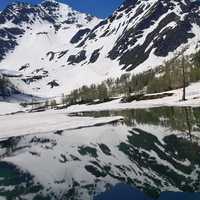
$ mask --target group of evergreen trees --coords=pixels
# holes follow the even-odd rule
[[[10,95],[10,91],[8,86],[10,85],[9,82],[10,81],[2,76],[0,76],[0,96],[5,97],[5,96],[9,96]]]
[[[71,105],[79,103],[88,103],[98,99],[98,101],[103,102],[109,100],[108,86],[107,85],[105,82],[102,82],[102,83],[98,85],[92,84],[92,85],[88,87],[89,86],[83,86],[79,89],[76,89],[71,92],[70,95],[66,96],[63,97],[63,104],[67,104]]]

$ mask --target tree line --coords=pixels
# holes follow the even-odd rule
[[[131,75],[130,73],[126,73],[115,79],[110,78],[104,81],[99,84],[93,84],[89,86],[85,85],[78,89],[73,90],[69,95],[63,97],[63,104],[71,105],[84,103],[99,102],[99,103],[111,100],[115,97],[124,96],[126,97],[135,94],[159,93],[168,91],[180,88],[183,88],[183,96],[182,100],[186,100],[185,93],[185,89],[190,83],[200,81],[200,50],[194,54],[186,56],[184,53],[185,50],[183,50],[173,57],[174,58],[155,68],[142,73],[136,74]]]

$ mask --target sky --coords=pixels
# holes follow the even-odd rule
[[[124,0],[57,0],[63,3],[65,3],[69,5],[73,8],[82,12],[88,13],[95,16],[102,18],[109,17],[107,16],[111,15],[114,10],[119,7]],[[6,6],[8,4],[17,1],[15,0],[0,0],[0,10],[4,9]],[[41,2],[41,0],[17,0],[20,1],[27,2],[29,3],[36,4]]]

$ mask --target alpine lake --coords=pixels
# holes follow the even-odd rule
[[[129,200],[152,200],[156,199],[161,200],[175,199],[188,200],[200,200],[200,180],[200,108],[180,107],[162,107],[156,108],[125,110],[71,113],[70,117],[91,117],[98,118],[112,116],[121,116],[122,120],[117,120],[110,123],[104,123],[89,127],[81,127],[70,130],[60,130],[43,134],[38,134],[7,138],[0,141],[0,200],[57,200]]]

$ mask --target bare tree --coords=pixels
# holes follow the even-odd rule
[[[185,101],[186,101],[186,85],[187,87],[186,80],[186,61],[184,53],[185,53],[188,48],[188,46],[185,46],[185,47],[181,49],[182,50],[178,52],[176,58],[177,56],[177,58],[181,56],[181,67],[180,65],[182,72],[182,85],[183,91],[182,100]]]
[[[190,139],[191,141],[192,139],[192,126],[190,113],[192,113],[192,109],[190,108],[185,107],[184,109],[185,113],[186,120],[188,132],[187,133]]]
[[[182,78],[183,84],[182,82],[183,86],[183,91],[182,100],[185,101],[186,101],[186,71],[185,62],[185,58],[183,54],[182,57],[181,63],[182,73]]]

